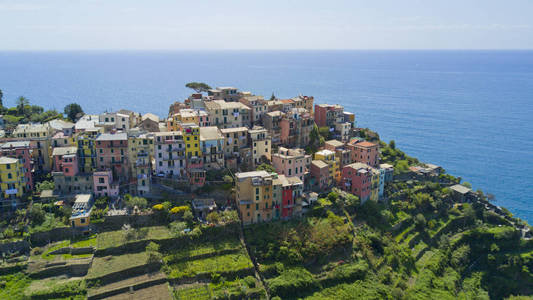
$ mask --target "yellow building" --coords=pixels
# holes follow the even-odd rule
[[[269,135],[268,136],[268,132],[265,128],[258,126],[254,126],[252,129],[248,130],[249,137],[250,137],[252,152],[252,161],[255,167],[260,164],[263,156],[269,161],[271,161],[271,139]]]
[[[51,161],[51,137],[54,131],[52,127],[48,124],[19,124],[13,132],[13,136],[20,139],[29,140],[33,150],[32,155],[35,163],[34,167],[36,172],[47,172],[51,171],[52,164]]]
[[[86,229],[90,222],[90,214],[92,209],[93,203],[93,198],[91,194],[79,194],[75,196],[75,201],[72,207],[72,213],[70,218],[71,226],[75,228],[79,228]]]
[[[315,155],[314,159],[322,161],[328,164],[329,168],[329,173],[330,180],[328,180],[328,184],[331,185],[334,183],[339,183],[341,180],[340,164],[340,160],[339,158],[335,156],[335,152],[325,149],[315,153]]]
[[[130,186],[130,193],[142,195],[150,192],[150,179],[152,163],[151,163],[154,156],[154,138],[153,134],[140,134],[136,135],[132,135],[128,136],[128,158],[130,173],[134,182]]]
[[[21,197],[24,193],[26,184],[24,177],[23,166],[18,159],[7,157],[0,157],[0,177],[1,199],[3,201],[10,200],[14,200]]]
[[[198,157],[201,156],[200,139],[200,133],[199,126],[195,124],[183,124],[183,136],[185,145],[186,157],[189,158],[194,156]]]
[[[259,222],[270,221],[274,215],[274,204],[272,195],[273,185],[273,178],[271,174],[265,171],[255,171],[251,172],[236,173],[236,203],[244,224],[259,223]]]
[[[79,158],[79,168],[81,173],[91,173],[96,171],[96,161],[97,163],[96,151],[94,143],[94,139],[88,135],[84,134],[80,134],[77,138],[77,142]]]

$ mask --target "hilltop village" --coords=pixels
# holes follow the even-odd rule
[[[529,225],[492,203],[482,191],[473,191],[470,184],[445,172],[441,166],[421,162],[397,149],[394,141],[382,142],[376,132],[357,126],[356,115],[337,104],[316,103],[314,97],[300,95],[283,100],[272,95],[269,99],[231,87],[210,87],[202,83],[188,83],[196,91],[185,100],[171,103],[166,119],[125,109],[93,115],[80,111],[69,120],[63,116],[39,122],[23,122],[8,127],[1,116],[0,165],[1,214],[0,225],[2,262],[0,280],[0,298],[29,299],[130,299],[202,299],[285,298],[336,299],[348,295],[371,299],[424,297],[437,294],[445,298],[498,298],[530,293],[533,280],[528,268],[533,268],[531,233]],[[503,286],[491,286],[491,281],[510,275]]]

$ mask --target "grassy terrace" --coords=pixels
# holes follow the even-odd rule
[[[181,288],[175,289],[174,291],[174,295],[175,299],[181,300],[182,299],[188,299],[207,300],[212,299],[212,293],[207,284],[198,284],[200,285],[195,285],[191,287]]]
[[[47,260],[52,260],[56,259],[60,257],[64,259],[83,258],[89,257],[93,254],[80,254],[74,255],[68,254],[54,255],[50,253],[59,249],[69,247],[75,248],[96,247],[96,236],[94,235],[86,239],[70,240],[66,240],[58,242],[49,247],[48,249],[39,256],[34,256],[34,258],[39,258]]]
[[[102,249],[119,246],[129,242],[144,240],[154,240],[170,238],[173,236],[167,226],[151,226],[153,227],[135,228],[130,229],[132,234],[128,234],[123,230],[111,231],[98,234],[97,243],[98,249]]]
[[[170,263],[201,255],[206,255],[214,253],[221,251],[229,250],[233,250],[237,251],[243,247],[237,237],[229,237],[223,240],[216,241],[202,242],[198,244],[192,244],[178,250],[173,250],[170,254],[165,255],[164,260],[165,262]]]
[[[252,263],[249,257],[243,252],[235,254],[230,254],[195,260],[182,262],[169,265],[169,278],[193,277],[199,274],[210,273],[214,273],[236,271],[252,267]]]
[[[148,256],[146,252],[139,252],[141,253],[136,253],[120,255],[101,257],[95,257],[87,275],[88,278],[95,278],[111,273],[119,271],[133,267],[146,264],[147,258]]]

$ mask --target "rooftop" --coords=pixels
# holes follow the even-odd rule
[[[266,171],[262,170],[260,171],[256,171],[246,172],[236,173],[235,176],[236,176],[238,180],[246,179],[247,178],[260,177],[264,178],[269,177],[272,175]]]
[[[54,149],[53,147],[53,151],[52,155],[54,156],[59,155],[65,155],[76,154],[78,149],[77,147],[55,147]]]
[[[320,160],[313,160],[311,163],[311,164],[316,166],[321,169],[324,168],[328,168],[328,164]]]
[[[200,127],[200,140],[212,140],[223,139],[223,137],[218,128],[219,127],[214,126],[210,126],[208,127]]]
[[[19,160],[14,158],[8,157],[0,157],[0,164],[11,164],[19,162],[17,161]]]
[[[237,127],[235,128],[230,128],[220,129],[220,130],[223,134],[227,133],[231,133],[244,131],[248,131],[248,128],[246,127]]]
[[[0,148],[4,149],[15,148],[25,148],[30,146],[30,142],[28,141],[14,141],[12,142],[7,142],[3,144],[0,145]]]
[[[451,185],[450,189],[457,192],[461,194],[466,194],[470,192],[472,190],[460,184],[457,184],[452,186]]]
[[[325,142],[325,143],[334,147],[335,147],[335,148],[344,146],[344,143],[340,141],[336,140],[329,140]]]
[[[101,133],[96,139],[96,141],[108,141],[123,140],[127,140],[127,134],[125,133],[117,133],[113,134],[107,133]]]
[[[144,114],[141,118],[142,122],[143,121],[147,119],[149,119],[156,122],[159,122],[159,117],[154,114],[150,113],[148,113]]]

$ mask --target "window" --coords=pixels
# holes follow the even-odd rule
[[[256,210],[259,210],[259,204],[256,204]]]
[[[104,183],[105,179],[104,181],[104,178],[99,178],[99,183]]]

